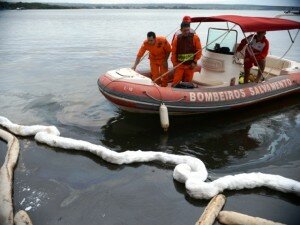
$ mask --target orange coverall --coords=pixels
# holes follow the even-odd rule
[[[245,59],[248,58],[250,60],[246,61],[246,59],[244,62],[244,67],[250,69],[253,65],[253,63],[256,67],[257,65],[256,61],[264,60],[268,54],[269,48],[269,41],[265,38],[267,37],[263,37],[263,39],[259,41],[257,39],[257,35],[254,36],[252,40],[252,37],[254,35],[251,35],[247,37],[248,41],[245,39],[243,39],[237,49],[237,52],[241,51],[247,43],[250,42],[250,43],[247,48],[245,52]],[[248,48],[252,48],[250,49],[253,51],[251,52]],[[254,53],[254,57],[252,53],[252,52]],[[254,58],[255,56],[256,60]]]
[[[179,66],[175,69],[174,77],[173,81],[172,86],[174,86],[180,82],[183,81],[187,82],[191,82],[193,77],[194,72],[194,68],[190,67],[192,62],[187,63],[184,63]],[[202,49],[201,45],[200,40],[197,34],[193,34],[193,45],[195,49],[195,52],[189,52],[195,54],[192,60],[197,65],[197,61],[201,58],[202,53],[201,49]],[[182,62],[178,60],[178,55],[177,51],[178,45],[177,40],[178,42],[178,36],[176,36],[173,41],[172,44],[172,53],[171,60],[174,66],[174,67],[180,63]],[[183,48],[185,47],[183,46],[179,46]]]
[[[144,41],[137,55],[137,57],[142,57],[147,50],[149,51],[149,56],[152,79],[153,81],[163,74],[165,74],[168,70],[167,64],[166,63],[168,59],[169,55],[171,51],[171,46],[165,37],[159,36],[155,38],[155,43],[154,45],[150,45],[147,40]],[[163,87],[167,86],[168,79],[168,75],[166,75],[160,80],[156,81],[157,85],[161,83]]]

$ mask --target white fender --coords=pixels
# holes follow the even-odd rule
[[[160,106],[159,110],[160,118],[161,125],[165,132],[166,131],[167,131],[169,127],[169,121],[168,110],[164,103],[163,102]]]

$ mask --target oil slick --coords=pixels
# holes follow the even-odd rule
[[[173,174],[173,178],[179,182],[184,183],[188,193],[192,197],[198,199],[209,199],[221,192],[227,189],[230,190],[240,190],[246,188],[267,187],[278,191],[300,195],[300,182],[277,175],[258,173],[247,173],[225,176],[211,182],[205,182],[208,176],[207,170],[203,162],[199,159],[189,156],[184,156],[160,152],[146,151],[148,152],[138,151],[127,151],[119,153],[100,145],[96,145],[85,141],[62,137],[59,136],[60,134],[57,128],[53,126],[21,126],[13,123],[6,118],[0,116],[0,125],[6,128],[16,134],[25,136],[34,135],[36,141],[55,147],[73,150],[87,151],[99,156],[104,160],[108,162],[120,165],[138,162],[142,162],[159,161],[163,163],[170,163],[176,165]]]

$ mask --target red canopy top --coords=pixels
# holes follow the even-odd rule
[[[268,31],[285,30],[296,29],[300,29],[300,23],[295,21],[284,19],[278,18],[256,17],[245,16],[229,15],[219,15],[221,16],[201,17],[195,17],[191,18],[193,23],[194,22],[231,22],[240,26],[243,32],[247,32]]]

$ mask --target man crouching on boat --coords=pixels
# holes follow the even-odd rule
[[[168,60],[171,50],[171,46],[165,37],[160,36],[156,37],[156,34],[151,31],[147,33],[147,40],[144,41],[138,52],[135,62],[134,66],[131,68],[136,71],[136,68],[144,54],[148,49],[149,53],[150,65],[151,70],[152,80],[154,81],[161,76],[161,75],[165,74],[165,75],[160,79],[159,79],[155,82],[163,87],[167,86],[168,79],[168,75],[164,73],[168,73]]]
[[[200,40],[197,34],[190,32],[190,23],[182,22],[181,25],[181,34],[175,37],[172,43],[172,55],[171,60],[175,69],[174,77],[172,85],[174,87],[182,81],[191,82],[193,77],[194,72],[194,68],[197,66],[197,62],[200,58],[202,53],[202,49],[201,45]]]
[[[243,39],[237,49],[237,53],[243,50],[244,46],[248,44],[248,45],[245,51],[244,64],[244,83],[248,83],[249,81],[250,71],[253,65],[258,66],[258,71],[257,76],[255,80],[256,83],[260,82],[263,73],[265,68],[266,58],[268,54],[269,48],[269,43],[265,36],[266,35],[266,31],[260,31],[255,35],[251,35],[246,38]]]

